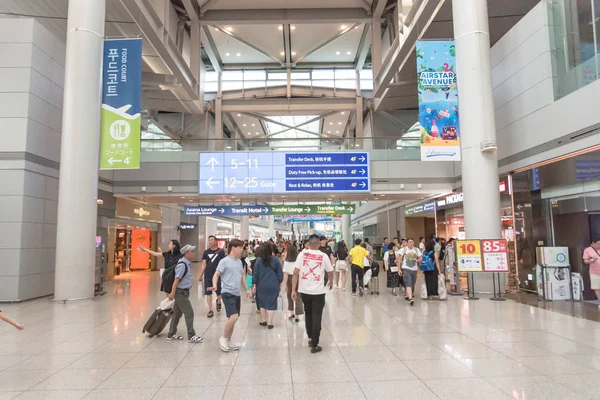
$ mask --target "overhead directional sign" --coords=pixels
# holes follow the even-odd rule
[[[236,216],[259,215],[269,215],[271,209],[267,206],[187,206],[183,208],[185,216]]]
[[[312,192],[370,192],[370,169],[368,152],[338,151],[340,152],[329,153],[242,152],[199,153],[199,194],[258,194]]]
[[[268,206],[264,205],[248,206],[186,206],[183,213],[187,216],[227,216],[266,215],[330,215],[353,214],[355,210],[354,205],[332,205],[323,204],[319,205],[276,205]]]
[[[271,205],[271,214],[276,215],[288,215],[305,214],[309,215],[330,214],[353,214],[356,208],[352,205],[329,205],[324,204],[320,205]]]

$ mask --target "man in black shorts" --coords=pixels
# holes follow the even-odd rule
[[[211,235],[208,239],[209,243],[209,249],[206,250],[203,255],[199,281],[204,283],[204,288],[209,310],[207,317],[211,319],[214,315],[213,310],[213,297],[212,299],[213,291],[209,289],[212,287],[213,277],[217,269],[219,262],[226,257],[225,253],[222,249],[218,249],[217,238]],[[217,312],[221,312],[221,281],[219,278],[216,289],[216,308]]]

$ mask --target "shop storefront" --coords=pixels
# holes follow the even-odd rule
[[[158,235],[162,218],[162,213],[159,206],[134,202],[122,199],[117,199],[116,206],[116,218],[108,220],[108,279],[112,279],[116,275],[125,272],[156,270],[157,266],[155,258],[144,252],[137,250],[140,246],[145,248],[156,249],[158,241]]]
[[[463,192],[456,192],[435,200],[436,230],[437,237],[446,238],[446,239],[453,238],[461,240],[466,238],[466,234],[464,221],[463,200]],[[500,221],[502,232],[502,238],[507,239],[511,269],[508,275],[508,288],[516,289],[518,283],[517,278],[518,273],[517,258],[517,250],[515,230],[515,225],[513,213],[513,190],[510,176],[505,176],[500,179],[499,184],[499,188],[501,204],[501,216]]]
[[[433,200],[404,207],[405,223],[405,227],[404,231],[407,238],[413,238],[416,242],[421,237],[429,238],[436,233],[435,212],[435,202]]]
[[[581,275],[584,285],[583,300],[595,300],[596,298],[590,287],[589,266],[583,263],[582,256],[584,249],[590,245],[592,238],[600,236],[600,151],[594,151],[515,173],[513,177],[517,251],[519,267],[520,286],[523,290],[535,291],[535,279],[534,268],[536,264],[536,248],[542,246],[550,246],[567,247],[570,264],[573,272]]]

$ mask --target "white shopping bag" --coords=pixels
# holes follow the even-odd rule
[[[201,281],[198,287],[198,297],[197,295],[198,300],[204,300],[205,295],[204,290],[204,286],[202,282]]]
[[[161,268],[160,271],[160,276],[162,280],[163,273],[164,275],[165,268]]]
[[[425,283],[424,282],[421,286],[421,290],[420,293],[421,299],[427,299],[428,295],[427,292],[427,288]]]
[[[282,296],[278,296],[277,301],[277,311],[279,312],[283,311],[283,300]]]
[[[372,275],[372,270],[370,269],[368,269],[365,273],[363,277],[363,281],[364,285],[366,285],[370,282]]]
[[[438,289],[439,299],[442,300],[446,300],[447,298],[447,291],[445,283],[445,280],[444,276],[440,275],[438,277]]]
[[[172,308],[173,308],[175,302],[174,300],[170,300],[167,298],[166,297],[160,304],[159,308],[164,311],[164,310],[168,310]]]

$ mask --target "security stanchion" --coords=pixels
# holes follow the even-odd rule
[[[502,297],[501,288],[501,280],[500,273],[492,273],[493,281],[493,297],[490,297],[490,300],[495,301],[507,301],[505,300],[507,299]],[[498,287],[496,287],[496,280],[498,284]]]
[[[475,286],[474,277],[473,273],[469,272],[468,274],[467,272],[467,295],[462,299],[469,300],[479,300],[479,298],[475,296]]]

